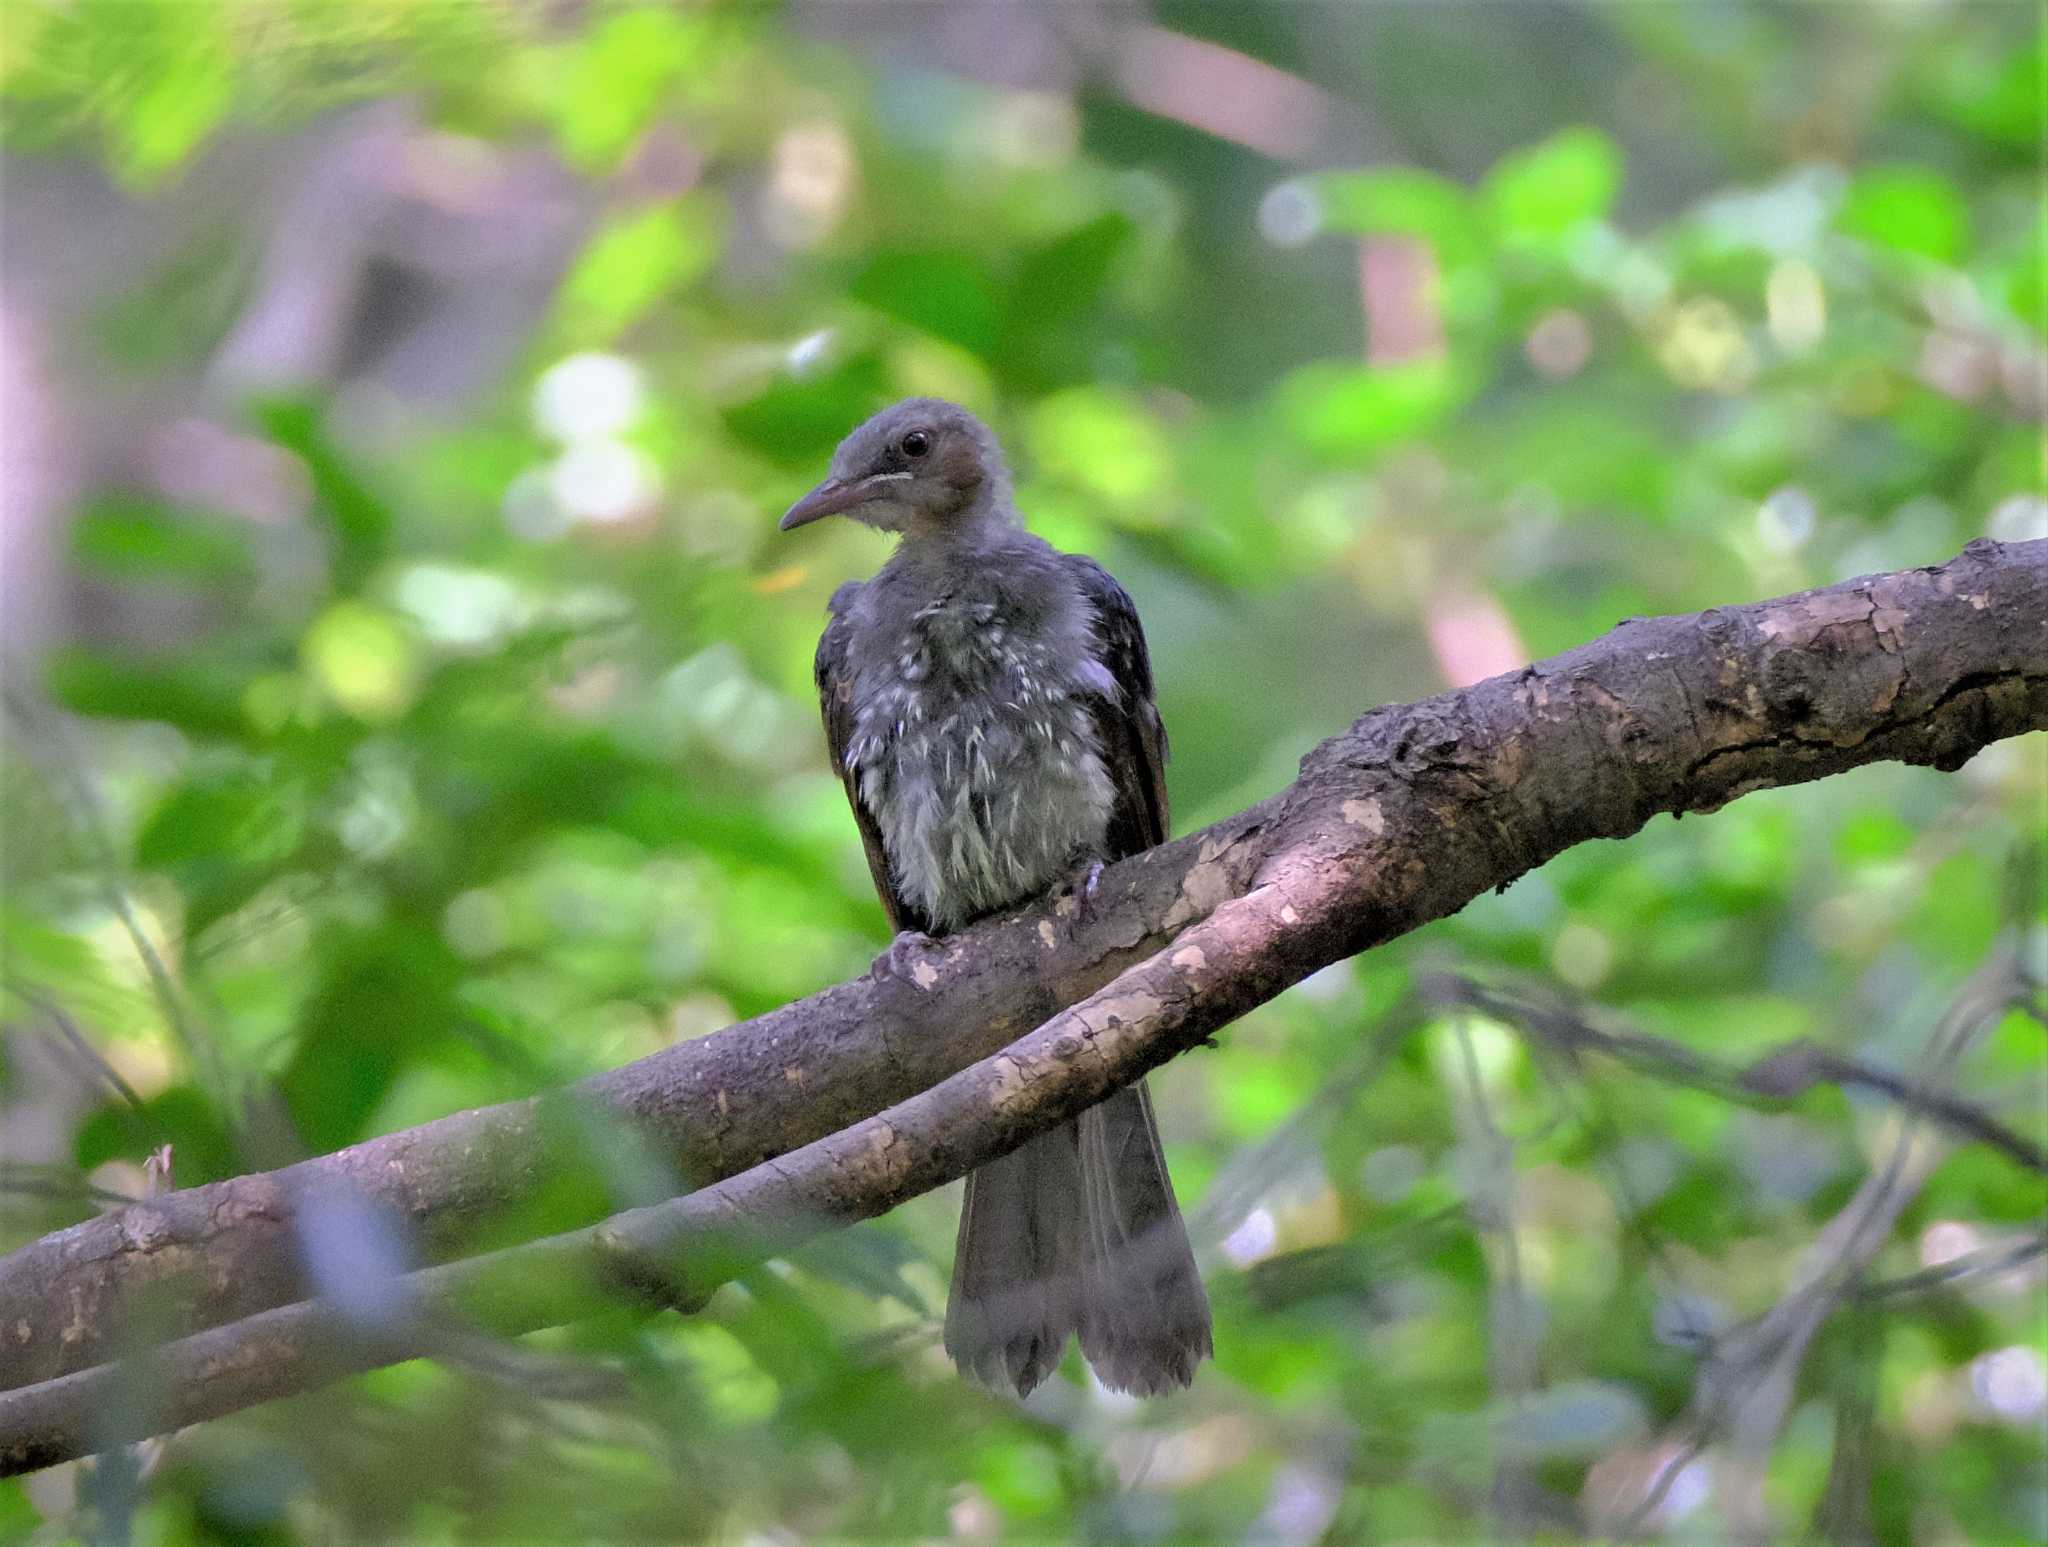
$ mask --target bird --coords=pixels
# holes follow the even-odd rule
[[[895,549],[871,579],[845,582],[832,595],[814,666],[829,752],[854,812],[876,889],[897,938],[890,955],[1072,885],[1085,906],[1102,867],[1167,839],[1166,744],[1143,630],[1130,596],[1093,557],[1060,551],[1025,529],[1000,443],[980,419],[953,403],[923,396],[896,403],[859,425],[835,449],[827,477],[781,517],[784,532],[836,515],[897,536]],[[962,1374],[1025,1397],[1061,1364],[1070,1336],[1106,1388],[1148,1397],[1188,1386],[1212,1350],[1211,1312],[1166,1166],[1148,1092],[1140,1081],[967,1176],[942,1341]]]

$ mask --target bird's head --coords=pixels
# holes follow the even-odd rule
[[[882,411],[851,432],[835,451],[827,478],[792,506],[779,523],[784,532],[830,515],[845,515],[873,527],[914,537],[961,531],[986,520],[1010,521],[1010,480],[1000,448],[989,429],[967,411],[937,398],[912,398]]]

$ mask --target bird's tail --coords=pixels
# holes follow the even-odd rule
[[[1143,1083],[1116,1093],[1072,1122],[973,1172],[967,1181],[945,1330],[945,1347],[962,1371],[1025,1395],[1059,1364],[1069,1334],[1078,1334],[1084,1355],[1107,1387],[1146,1396],[1189,1384],[1196,1364],[1211,1353],[1210,1311],[1170,1182]]]

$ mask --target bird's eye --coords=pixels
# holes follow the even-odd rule
[[[905,435],[901,443],[901,449],[906,456],[916,458],[926,455],[931,447],[931,435],[923,430],[912,430]]]

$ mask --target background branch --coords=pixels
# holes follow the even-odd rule
[[[1769,1451],[1787,1420],[1799,1372],[1812,1341],[1842,1303],[1854,1295],[1864,1273],[1891,1235],[1896,1222],[1938,1165],[1944,1146],[1910,1112],[1886,1146],[1882,1157],[1792,1270],[1788,1289],[1768,1310],[1713,1339],[1700,1364],[1690,1405],[1664,1437],[1671,1460],[1661,1471],[1619,1535],[1635,1540],[1679,1469],[1715,1439],[1725,1437],[1731,1455],[1716,1477],[1732,1541],[1763,1542],[1772,1538],[1763,1485]],[[1930,1034],[1913,1088],[1930,1091],[1945,1082],[2013,1000],[2021,978],[2017,953],[2008,942],[1970,978]]]
[[[1909,1112],[1929,1118],[1961,1138],[1990,1145],[2027,1170],[2048,1175],[2048,1150],[2003,1123],[1977,1103],[1953,1091],[1932,1087],[1803,1040],[1786,1045],[1748,1064],[1738,1066],[1649,1033],[1602,1029],[1568,1006],[1529,996],[1510,995],[1454,973],[1433,974],[1420,986],[1432,1003],[1477,1008],[1569,1053],[1595,1052],[1651,1077],[1707,1091],[1747,1105],[1780,1106],[1796,1100],[1821,1085],[1872,1090]],[[2011,969],[1998,978],[1997,1010],[2032,1004],[2038,992]]]

